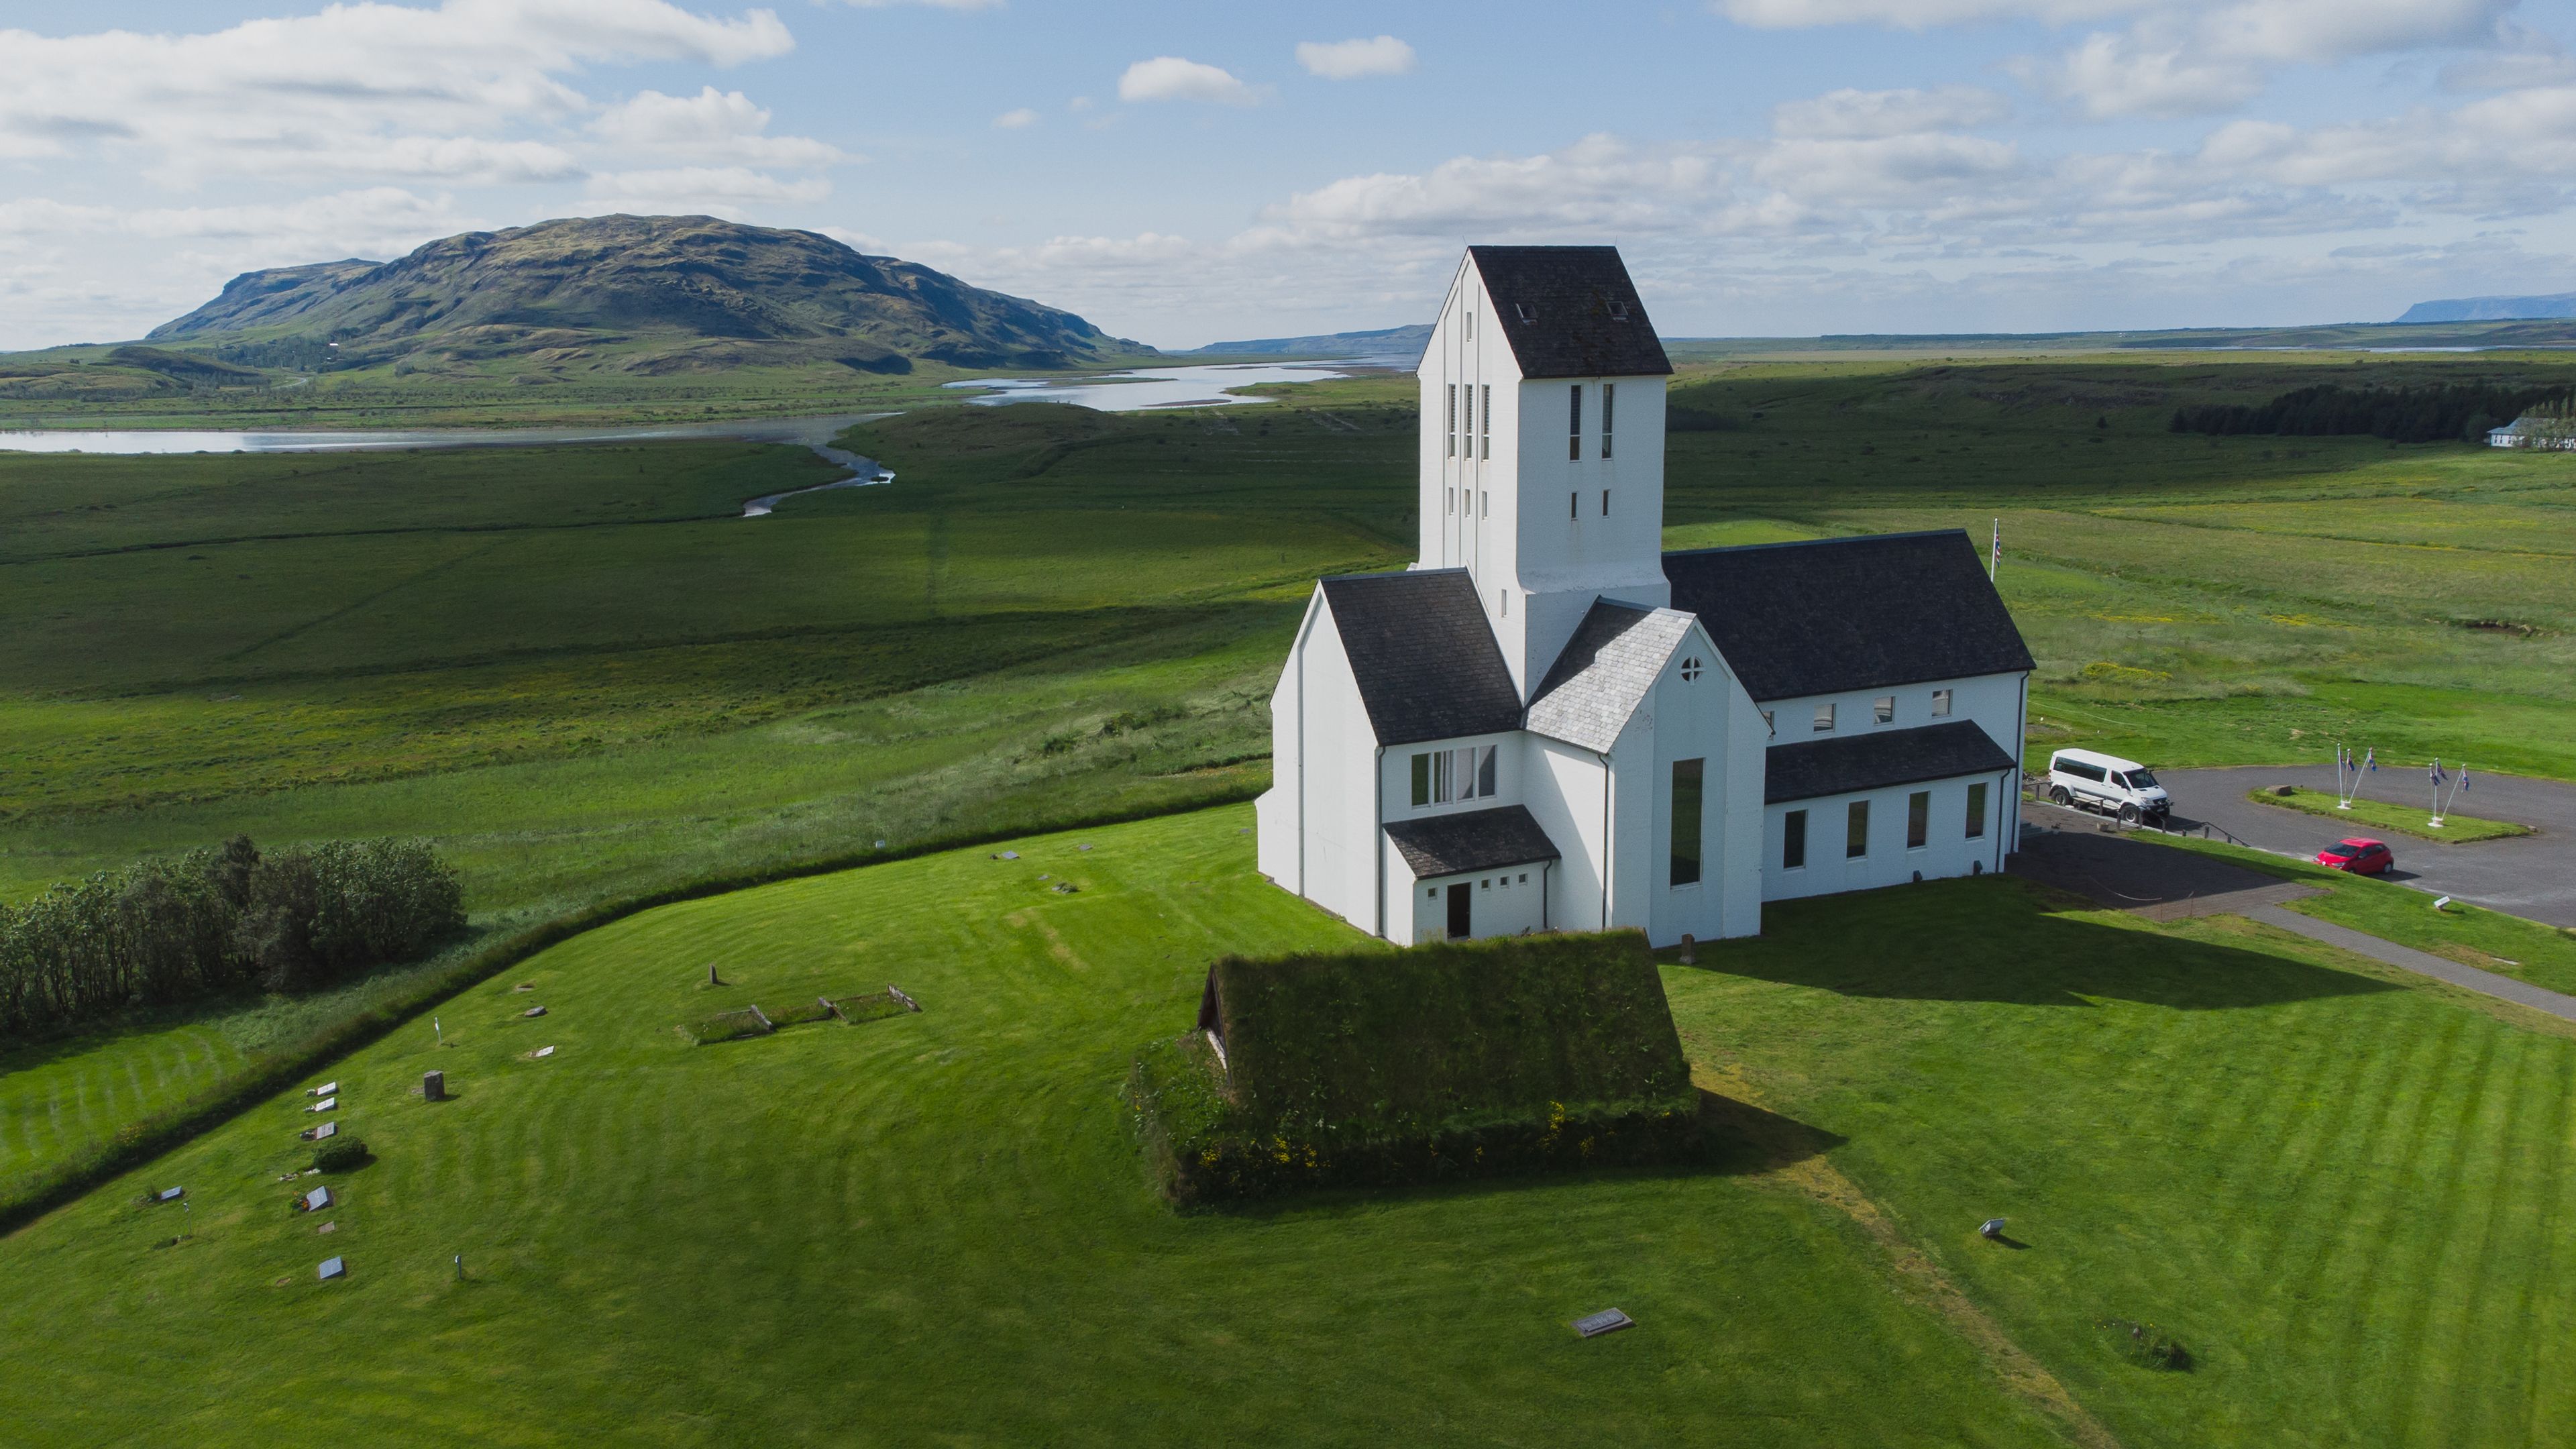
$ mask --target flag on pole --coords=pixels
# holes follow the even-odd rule
[[[2375,760],[2375,747],[2367,747],[2363,767],[2366,771],[2375,772],[2377,768]]]
[[[2000,562],[2000,520],[1998,515],[1993,521],[1990,554],[1990,580],[1994,577]]]
[[[2430,766],[2430,778],[2433,784],[2437,787],[2443,784],[2447,778],[2437,756]]]
[[[2464,764],[2458,775],[2457,791],[2466,792],[2470,787],[2470,771]]]

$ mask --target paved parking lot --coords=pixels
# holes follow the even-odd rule
[[[2329,792],[2335,787],[2332,764],[2310,766],[2159,770],[2155,773],[2174,799],[2174,827],[2196,831],[2204,821],[2258,848],[2309,859],[2319,847],[2345,835],[2373,835],[2388,841],[2398,861],[2389,878],[2416,888],[2560,926],[2576,926],[2576,785],[2480,773],[2452,808],[2459,813],[2535,826],[2534,836],[2464,844],[2444,844],[2362,827],[2342,828],[2333,820],[2247,800],[2249,790],[2286,783]],[[2423,769],[2419,767],[2386,767],[2365,779],[2363,798],[2407,802],[2421,796],[2430,807]],[[2039,804],[2034,819],[2063,819],[2067,813]]]

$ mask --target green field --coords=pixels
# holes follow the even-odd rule
[[[445,1048],[420,1024],[334,1065],[345,1124],[378,1158],[334,1183],[333,1234],[286,1207],[302,1098],[289,1092],[0,1243],[0,1417],[30,1441],[396,1439],[408,1442],[1523,1442],[1577,1423],[1651,1443],[2208,1445],[2533,1443],[2568,1433],[2576,1263],[2561,1178],[2576,1038],[2502,1008],[2226,918],[2162,927],[2060,903],[2000,877],[1773,908],[1765,935],[1663,970],[1694,1069],[1737,1145],[1721,1167],[1347,1198],[1247,1214],[1173,1215],[1154,1198],[1116,1092],[1136,1042],[1188,1027],[1210,955],[1345,946],[1350,932],[1251,875],[1243,807],[1019,843],[1017,862],[966,850],[656,910],[559,947],[444,1006]],[[725,1009],[876,988],[890,979],[924,1001],[924,1013],[693,1047],[674,1027]],[[2095,1321],[2154,1321],[2193,1353],[2188,1374],[2127,1365]],[[1641,1327],[1586,1344],[1565,1320],[1616,1304]],[[432,1108],[407,1092],[428,1066],[446,1071],[456,1100]],[[167,1185],[189,1188],[188,1213],[133,1202]],[[2000,1212],[2017,1249],[1979,1241],[1974,1224]],[[346,1282],[313,1280],[327,1254],[348,1258]]]
[[[462,868],[481,939],[607,900],[813,860],[1245,797],[1266,779],[1267,692],[1315,574],[1398,566],[1413,556],[1411,381],[1379,376],[1288,387],[1283,405],[1111,417],[1063,407],[925,408],[862,429],[850,442],[898,470],[893,487],[808,495],[762,521],[736,517],[741,499],[825,476],[803,450],[705,442],[335,456],[126,458],[1,455],[0,700],[0,892],[20,897],[52,881],[247,831],[265,843],[396,833],[429,835]],[[2177,403],[2256,399],[2305,383],[2558,377],[2559,359],[2390,360],[2171,357],[1705,363],[1677,379],[1677,405],[1708,425],[1672,435],[1667,540],[1674,547],[1916,527],[2004,528],[2002,587],[2038,657],[2033,752],[2076,740],[2166,765],[2323,760],[2338,741],[2408,762],[2434,753],[2494,770],[2576,779],[2576,459],[2445,445],[2172,435],[2164,422]],[[298,1003],[242,1001],[0,1056],[0,1184],[31,1181],[363,1002],[393,1000],[428,967]]]

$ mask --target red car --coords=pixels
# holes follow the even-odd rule
[[[2357,874],[2382,874],[2394,865],[2393,853],[2383,841],[2365,838],[2350,838],[2325,847],[2315,855],[2316,864]]]

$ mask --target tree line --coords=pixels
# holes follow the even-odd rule
[[[2224,435],[2254,434],[2295,436],[2368,435],[2398,442],[2424,442],[2457,439],[2484,444],[2488,430],[2510,422],[2535,407],[2567,404],[2576,388],[2564,385],[2517,389],[2473,384],[2399,388],[2346,388],[2329,383],[2284,393],[2261,405],[2186,405],[2175,410],[2171,431]]]
[[[465,925],[458,873],[423,840],[334,841],[263,854],[246,835],[173,859],[153,859],[56,887],[21,905],[0,904],[0,1037],[72,1027],[132,1007],[172,1004],[249,987],[282,994],[310,991],[377,964],[412,958]]]

